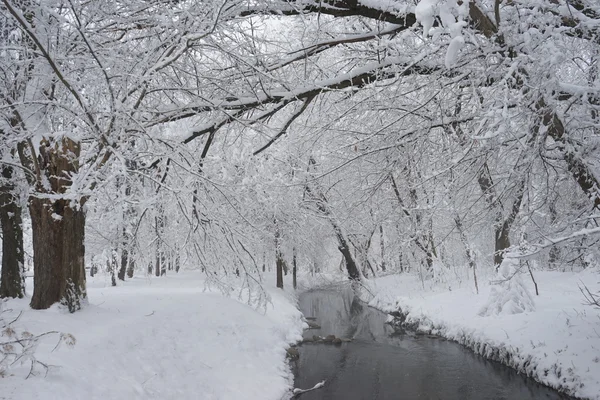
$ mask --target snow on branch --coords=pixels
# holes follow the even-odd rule
[[[302,100],[315,97],[324,92],[364,87],[376,81],[412,75],[428,75],[441,70],[441,65],[421,63],[402,57],[389,57],[383,61],[369,63],[349,73],[319,81],[312,85],[284,91],[272,91],[259,96],[247,97],[231,97],[214,101],[191,105],[171,110],[162,110],[163,117],[152,121],[151,126],[164,123],[195,117],[200,113],[218,110],[250,110],[258,108],[265,104],[287,103],[298,100]]]
[[[332,39],[313,44],[309,46],[290,52],[291,57],[282,61],[270,65],[266,70],[270,72],[291,64],[294,62],[305,59],[340,45],[363,42],[384,36],[396,34],[407,29],[407,26],[403,25],[392,25],[386,29],[361,34],[351,35],[346,35]]]
[[[600,227],[596,227],[594,228],[584,228],[565,236],[553,238],[546,238],[543,243],[531,244],[521,244],[516,246],[507,253],[507,257],[516,258],[528,258],[538,254],[541,252],[554,246],[566,242],[570,242],[582,237],[600,234]]]

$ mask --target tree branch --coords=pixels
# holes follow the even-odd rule
[[[271,146],[278,139],[286,133],[288,129],[295,120],[302,115],[309,105],[314,98],[315,97],[308,97],[301,108],[289,118],[277,135],[272,138],[263,146],[259,149],[252,153],[255,156],[259,154]]]

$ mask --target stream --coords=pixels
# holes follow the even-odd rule
[[[392,326],[385,324],[387,315],[358,301],[350,288],[338,288],[334,290],[314,290],[301,294],[299,300],[300,309],[306,317],[314,317],[321,329],[309,329],[304,332],[304,338],[332,335],[353,340],[339,345],[320,343],[305,343],[298,347],[300,355],[297,361],[292,362],[296,388],[307,389],[326,379],[324,387],[296,396],[302,400],[325,399],[329,400],[422,399],[491,400],[566,399],[570,398],[518,374],[514,370],[476,355],[460,345],[446,340],[403,332],[395,332]]]

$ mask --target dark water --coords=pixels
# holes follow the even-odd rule
[[[306,389],[323,380],[327,381],[324,387],[298,396],[301,400],[324,399],[333,400],[436,399],[476,400],[493,399],[519,400],[538,399],[565,399],[569,398],[518,374],[512,370],[497,363],[489,361],[452,342],[404,333],[395,333],[392,327],[384,323],[386,315],[361,303],[354,298],[350,289],[308,291],[300,296],[300,307],[305,316],[317,318],[316,322],[323,328],[305,331],[305,337],[333,335],[340,337],[354,338],[354,341],[337,346],[328,344],[304,344],[299,347],[300,357],[293,365],[295,376],[295,387]]]

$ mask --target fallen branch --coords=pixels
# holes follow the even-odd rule
[[[296,396],[304,393],[309,392],[313,390],[321,388],[325,385],[326,381],[324,380],[320,382],[316,384],[316,385],[309,389],[302,389],[296,388],[293,390],[293,394]]]

